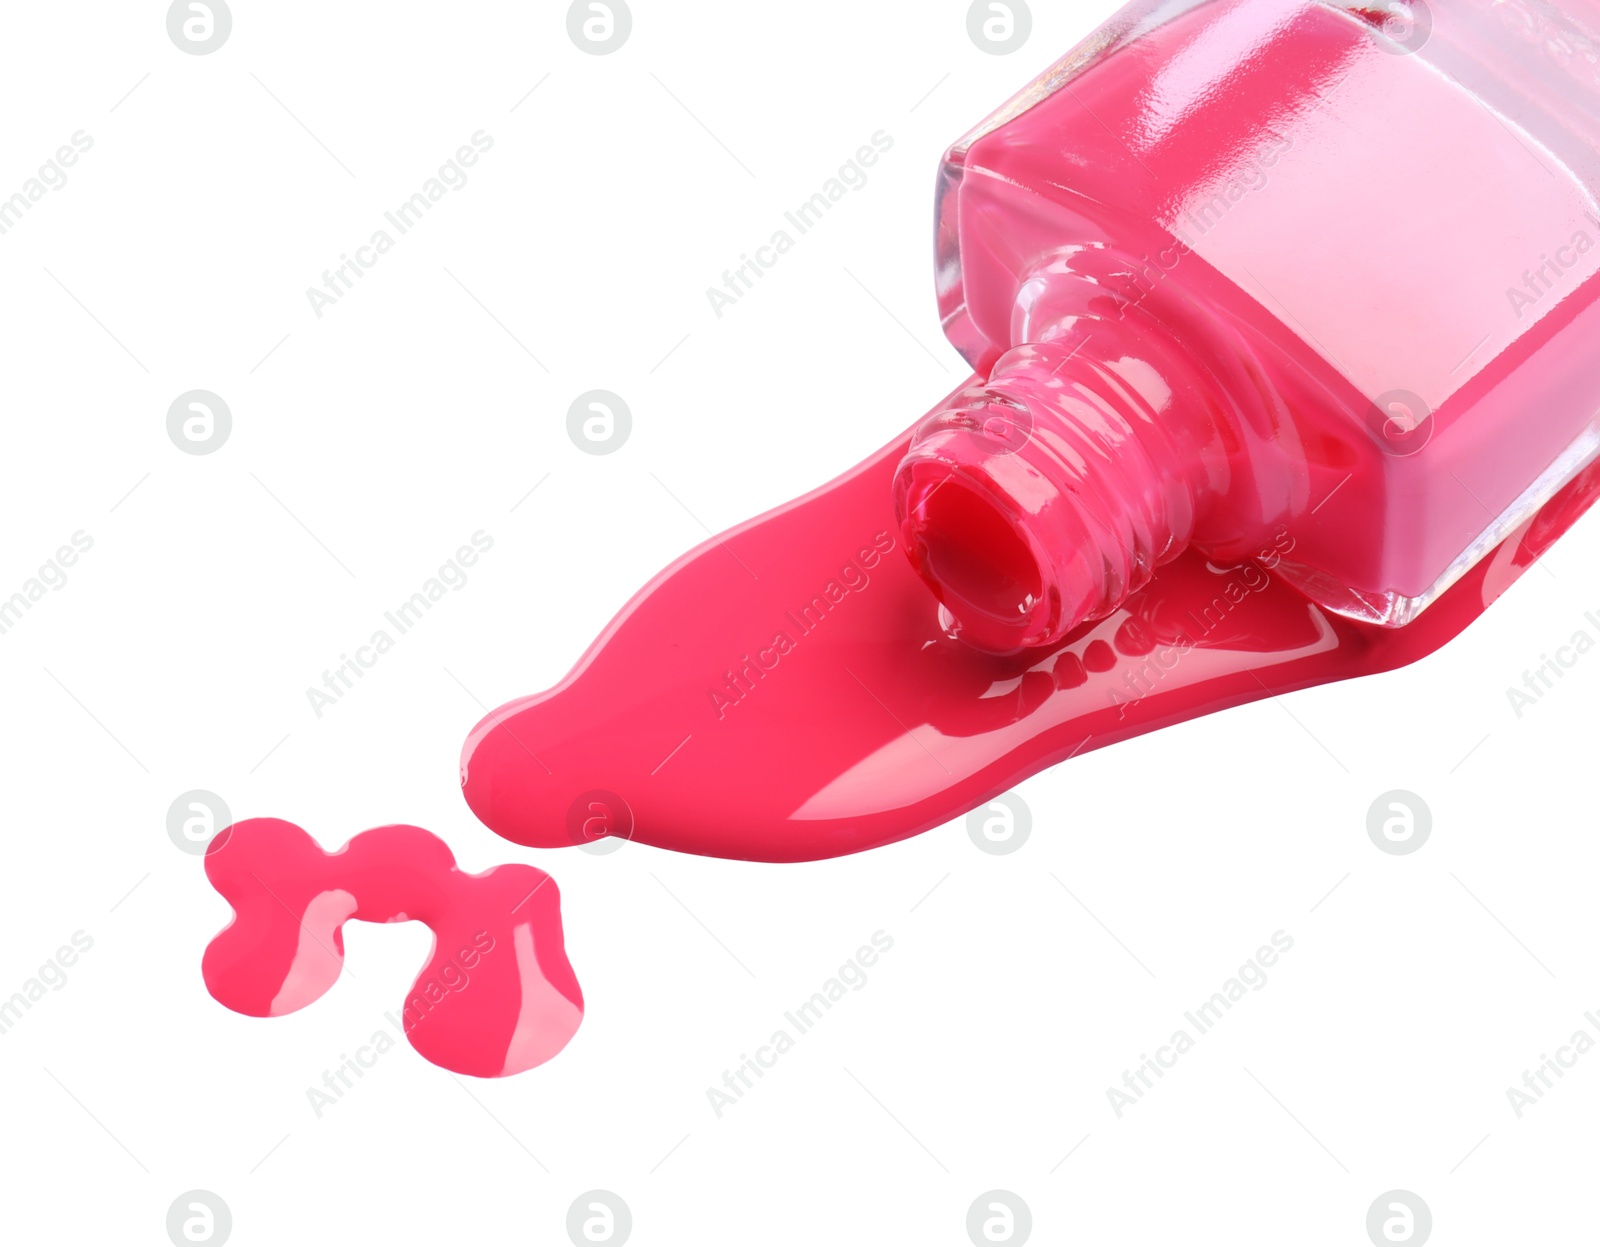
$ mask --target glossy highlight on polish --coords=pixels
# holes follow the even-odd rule
[[[496,1078],[525,1071],[554,1057],[574,1035],[583,1015],[583,995],[565,954],[557,886],[545,872],[524,864],[503,865],[474,876],[460,870],[445,842],[419,827],[393,825],[362,832],[336,853],[327,853],[299,826],[277,819],[252,819],[233,824],[215,836],[204,859],[208,880],[234,908],[234,919],[207,946],[201,968],[210,995],[237,1013],[275,1018],[301,1009],[329,991],[344,967],[343,925],[350,919],[378,923],[420,921],[433,930],[434,946],[400,1009],[405,1036],[424,1059],[457,1073]]]

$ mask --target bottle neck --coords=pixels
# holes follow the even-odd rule
[[[1158,566],[1185,550],[1215,486],[1216,400],[1207,382],[1174,343],[1136,331],[1125,322],[1079,321],[1057,339],[1015,347],[997,360],[988,381],[963,391],[919,426],[894,478],[895,509],[915,568],[954,618],[958,635],[976,648],[1001,654],[1055,644],[1084,622],[1108,616],[1148,582]]]

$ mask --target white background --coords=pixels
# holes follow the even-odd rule
[[[458,748],[485,708],[554,683],[639,584],[705,536],[827,480],[907,426],[966,373],[939,333],[930,277],[932,179],[941,150],[1111,12],[1109,3],[1037,4],[1031,40],[1007,57],[974,47],[963,3],[635,4],[632,38],[611,56],[580,53],[558,2],[409,6],[237,0],[229,42],[205,57],[174,48],[161,4],[10,5],[0,50],[0,194],[10,195],[80,129],[94,147],[0,242],[6,452],[0,460],[0,596],[16,591],[78,529],[94,547],[0,642],[0,742],[6,803],[0,998],[17,990],[79,929],[94,946],[0,1041],[5,1226],[17,1241],[162,1244],[172,1199],[200,1187],[227,1201],[236,1243],[564,1243],[568,1204],[594,1187],[627,1200],[637,1243],[964,1243],[972,1199],[1000,1187],[1027,1202],[1037,1242],[1362,1244],[1373,1198],[1405,1187],[1431,1206],[1440,1244],[1579,1241],[1592,1205],[1600,1055],[1588,1056],[1519,1121],[1505,1092],[1600,1009],[1594,922],[1593,720],[1600,656],[1590,657],[1519,721],[1505,692],[1600,609],[1600,516],[1587,519],[1460,641],[1414,669],[1241,709],[1082,758],[1022,784],[1033,837],[1009,857],[979,853],[959,822],[880,852],[826,863],[777,867],[679,857],[632,844],[609,856],[523,850],[479,827],[457,792]],[[319,1120],[305,1094],[398,1005],[429,944],[421,926],[348,929],[349,974],[312,1008],[270,1023],[230,1014],[203,991],[199,956],[229,911],[164,827],[169,803],[188,788],[214,789],[235,813],[297,820],[327,847],[389,820],[433,828],[469,869],[530,860],[555,874],[589,1014],[571,1047],[551,1064],[499,1083],[454,1079],[401,1044]],[[469,580],[319,720],[304,693],[479,528],[496,541]],[[878,929],[895,940],[870,977],[720,1120],[705,1092]],[[1279,929],[1296,941],[1269,979],[1119,1120],[1105,1093]],[[895,145],[851,195],[720,320],[704,293],[880,129]],[[495,144],[428,217],[319,320],[304,294],[479,129]],[[568,404],[592,387],[624,395],[635,430],[618,454],[581,455],[564,432]],[[1395,787],[1420,793],[1434,814],[1432,839],[1411,857],[1379,853],[1365,830],[1369,805]],[[169,403],[194,387],[225,397],[235,426],[216,454],[180,454],[164,428]]]

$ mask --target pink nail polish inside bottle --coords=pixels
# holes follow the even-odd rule
[[[1303,0],[1145,0],[1130,6],[949,151],[941,171],[938,208],[938,291],[946,333],[986,381],[963,392],[920,425],[895,477],[895,508],[911,559],[967,642],[998,654],[1057,643],[1081,623],[1110,615],[1164,563],[1191,548],[1221,563],[1271,553],[1281,575],[1335,614],[1395,628],[1410,622],[1589,463],[1600,449],[1600,205],[1600,0],[1440,0],[1364,5]]]

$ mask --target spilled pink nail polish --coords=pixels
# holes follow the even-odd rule
[[[691,853],[781,862],[868,850],[942,824],[1045,767],[1146,732],[1242,703],[1393,668],[1425,657],[1472,624],[1600,495],[1600,375],[1591,344],[1600,338],[1600,3],[1460,0],[1362,5],[1306,0],[1138,0],[951,149],[940,171],[935,284],[945,331],[976,374],[915,426],[826,486],[711,540],[645,586],[555,689],[502,706],[472,730],[460,761],[464,796],[482,821],[509,840],[551,848],[614,835]],[[345,921],[424,921],[436,945],[405,1004],[404,1029],[419,1053],[451,1070],[493,1077],[529,1068],[559,1052],[581,1021],[582,997],[564,954],[555,884],[527,865],[464,875],[443,843],[416,827],[380,827],[329,855],[291,823],[238,823],[207,852],[206,873],[237,914],[204,955],[207,988],[236,1011],[270,1017],[304,1007],[339,977]]]
[[[1600,338],[1600,7],[1587,0],[1531,8],[1473,0],[1370,6],[1301,0],[1135,2],[949,151],[939,182],[935,282],[945,331],[977,375],[908,432],[824,488],[724,534],[671,566],[623,610],[560,686],[495,710],[470,735],[461,758],[464,796],[485,824],[518,843],[555,846],[609,833],[688,852],[774,861],[824,857],[877,846],[944,823],[1044,766],[1227,706],[1414,662],[1456,636],[1595,500],[1600,378],[1591,344]]]
[[[234,909],[234,920],[207,945],[201,968],[211,995],[232,1010],[253,1016],[276,1017],[304,1008],[333,986],[344,965],[343,925],[351,919],[379,923],[421,921],[434,932],[434,948],[399,1010],[406,1038],[426,1060],[458,1073],[492,1078],[518,1073],[549,1060],[571,1040],[583,1015],[583,996],[565,954],[557,886],[546,873],[526,864],[503,865],[474,876],[460,870],[445,842],[421,828],[397,825],[362,832],[336,853],[327,853],[299,826],[272,818],[236,822],[216,836],[204,858],[208,879]]]
[[[1137,735],[1254,700],[1399,667],[1424,657],[1461,633],[1600,496],[1600,467],[1590,467],[1407,627],[1389,628],[1346,618],[1310,602],[1274,569],[1283,552],[1269,544],[1259,558],[1218,566],[1190,552],[1173,562],[1108,618],[1079,628],[1060,644],[1005,657],[986,654],[947,634],[930,595],[899,549],[888,487],[907,444],[903,438],[820,491],[720,536],[671,567],[636,596],[559,686],[497,709],[473,730],[462,753],[462,783],[467,802],[488,827],[517,843],[557,848],[609,833],[677,851],[755,860],[804,861],[874,848],[944,824],[1045,767]]]

